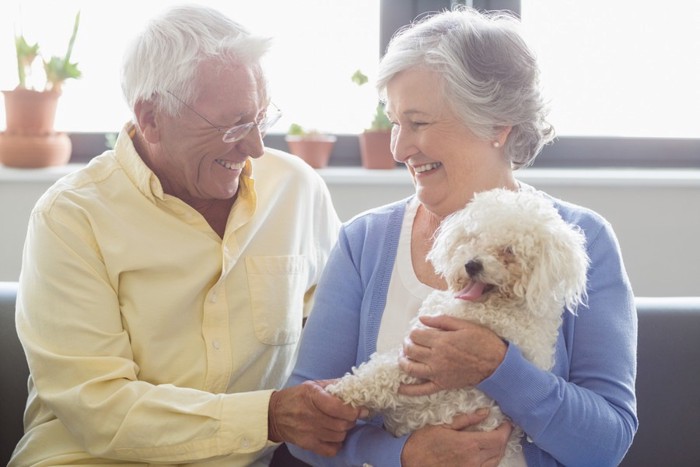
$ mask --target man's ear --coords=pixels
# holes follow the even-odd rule
[[[156,118],[157,114],[154,103],[151,101],[138,101],[135,106],[134,112],[136,117],[136,119],[142,134],[146,141],[150,143],[154,143],[158,142],[160,138],[158,122]]]

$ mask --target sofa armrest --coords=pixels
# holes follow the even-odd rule
[[[697,423],[700,418],[700,345],[700,297],[638,297],[636,301],[639,323],[638,352],[638,371],[636,384],[639,424],[639,429],[632,446],[621,465],[626,467],[651,466],[700,466],[700,446],[697,442]]]

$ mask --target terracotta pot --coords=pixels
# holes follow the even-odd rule
[[[54,124],[57,103],[61,93],[53,91],[43,92],[19,88],[11,91],[3,91],[6,115],[7,129],[4,133],[0,133],[0,163],[9,167],[30,168],[36,168],[66,164],[70,159],[72,147],[70,138],[64,133],[55,133]]]
[[[54,133],[54,123],[57,104],[60,93],[56,92],[43,92],[19,88],[11,91],[3,91],[6,114],[7,133],[14,134],[41,135]]]
[[[365,130],[360,136],[360,146],[362,165],[368,169],[394,169],[396,166],[396,162],[393,158],[390,148],[390,131],[375,131]]]
[[[41,135],[17,135],[6,132],[0,134],[0,163],[8,167],[27,168],[39,168],[67,164],[70,158],[72,146],[70,138],[64,133],[57,133]]]
[[[304,160],[313,168],[322,168],[327,166],[332,150],[337,139],[336,136],[328,135],[315,135],[311,137],[297,136],[292,136],[288,135],[285,137],[290,152]]]

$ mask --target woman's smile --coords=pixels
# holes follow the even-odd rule
[[[438,162],[433,162],[435,163],[429,163],[413,167],[415,173],[417,174],[421,174],[438,168],[442,166],[442,163]]]

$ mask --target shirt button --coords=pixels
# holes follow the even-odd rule
[[[247,438],[243,438],[241,444],[243,448],[248,448],[250,444],[248,439]]]
[[[220,341],[217,339],[212,342],[212,345],[215,350],[219,350],[221,346]]]
[[[210,294],[209,301],[212,303],[216,303],[217,299],[217,293],[215,292],[211,292]]]

